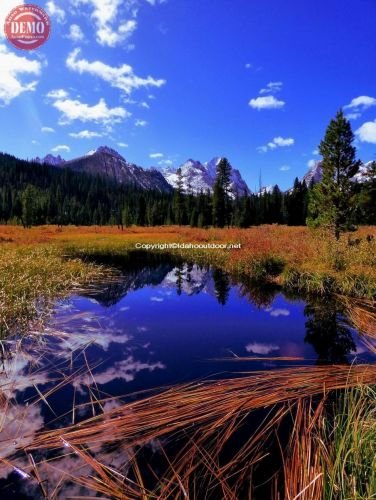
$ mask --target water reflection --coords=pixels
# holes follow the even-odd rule
[[[341,363],[347,363],[349,354],[356,352],[356,346],[352,336],[350,328],[346,324],[343,315],[343,309],[334,298],[326,298],[325,300],[311,299],[305,308],[304,314],[307,316],[305,341],[311,344],[314,348],[318,356],[317,364],[328,363],[338,364]]]
[[[230,278],[228,274],[224,272],[219,269],[215,269],[212,273],[214,283],[215,293],[218,301],[221,305],[225,305],[227,303],[229,296],[231,287]]]
[[[347,326],[341,309],[334,300],[322,300],[283,295],[277,286],[258,287],[252,282],[236,283],[226,272],[190,263],[178,263],[155,257],[151,262],[141,260],[122,262],[120,278],[104,284],[97,290],[85,293],[58,304],[55,315],[42,335],[25,340],[11,339],[4,346],[0,369],[0,408],[4,413],[0,430],[0,457],[10,458],[17,447],[27,444],[42,427],[67,424],[92,415],[117,403],[112,396],[127,400],[134,398],[136,392],[177,383],[235,371],[270,369],[280,366],[267,357],[301,357],[308,363],[350,363],[361,345],[356,333]],[[53,492],[66,473],[76,474],[76,458],[67,454],[51,463],[44,462],[39,470]],[[92,450],[104,463],[115,464],[118,470],[127,466],[121,449]],[[251,356],[259,358],[247,364],[229,365],[220,361],[231,354],[241,357]],[[84,495],[80,487],[63,490],[65,497]],[[0,478],[8,475],[12,469],[3,467]],[[19,468],[26,468],[28,462],[18,461]],[[108,401],[104,404],[96,402],[104,398]],[[40,394],[50,394],[45,400]],[[65,416],[56,420],[55,414]],[[52,392],[60,383],[59,390]]]

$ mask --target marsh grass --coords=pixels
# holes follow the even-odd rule
[[[120,406],[101,415],[62,429],[41,432],[25,449],[27,454],[49,450],[56,454],[59,449],[68,449],[87,465],[91,465],[92,475],[77,478],[78,483],[86,486],[92,491],[113,498],[187,498],[195,499],[208,498],[253,498],[257,470],[270,455],[270,442],[284,420],[292,418],[292,429],[288,446],[281,444],[282,470],[271,468],[267,480],[272,488],[275,481],[277,489],[271,498],[284,498],[281,492],[286,491],[286,498],[321,498],[313,495],[323,490],[331,477],[336,478],[330,458],[334,456],[333,431],[339,432],[338,423],[329,416],[330,432],[324,433],[322,423],[326,416],[326,402],[335,391],[376,383],[376,366],[300,367],[245,374],[237,378],[202,382],[170,388],[160,393]],[[131,457],[129,470],[119,471],[101,463],[91,453],[92,447],[111,446],[121,444],[123,452]],[[164,467],[153,471],[153,465],[143,462],[143,451],[153,444],[158,447],[160,456],[159,463]],[[257,424],[250,425],[248,417],[261,410],[267,412]],[[362,416],[365,430],[371,422],[368,414]],[[358,481],[367,485],[370,477],[362,475]],[[324,398],[318,405],[312,403],[312,398]],[[153,478],[151,482],[144,477],[147,469]],[[239,431],[243,437],[238,442]]]
[[[332,415],[323,419],[322,437],[320,441],[322,449],[320,454],[323,458],[324,482],[323,487],[325,499],[356,499],[363,500],[375,498],[376,492],[376,395],[375,386],[360,385],[350,389],[338,396],[333,404]]]
[[[17,333],[26,331],[33,321],[40,321],[48,310],[55,299],[62,296],[69,291],[77,290],[104,276],[104,270],[99,266],[85,262],[77,258],[66,258],[63,249],[55,246],[38,245],[34,247],[9,246],[1,248],[0,257],[0,333],[2,337],[11,333]]]

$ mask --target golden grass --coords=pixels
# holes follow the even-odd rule
[[[339,299],[345,307],[346,315],[351,324],[358,330],[364,343],[369,351],[376,354],[376,301],[374,300],[360,299],[348,297],[340,296]]]
[[[318,434],[316,422],[321,422],[325,399],[331,392],[361,385],[376,383],[376,365],[358,366],[312,366],[246,374],[238,378],[182,385],[111,410],[102,415],[62,429],[41,432],[25,449],[26,453],[51,449],[55,456],[58,449],[70,450],[94,471],[89,477],[80,476],[74,480],[92,490],[111,498],[190,498],[195,499],[220,497],[237,500],[248,488],[250,496],[253,488],[253,470],[268,454],[267,442],[282,421],[293,411],[294,424],[289,444],[281,451],[283,458],[283,482],[287,498],[318,498],[323,486],[323,455],[315,455],[318,450],[324,451],[315,440]],[[162,476],[155,472],[155,486],[148,492],[137,464],[139,449],[157,442],[167,469]],[[128,472],[118,471],[96,460],[89,450],[120,443],[124,453],[130,457]],[[260,409],[270,409],[265,418],[257,427],[242,427],[250,413]],[[246,432],[244,443],[234,449],[226,459],[223,454],[228,444],[239,429]],[[169,442],[181,443],[170,457],[166,450]],[[314,409],[310,400],[316,396],[325,397]]]
[[[213,423],[219,429],[218,422],[225,422],[229,415],[238,415],[284,402],[360,384],[370,384],[376,382],[376,365],[361,365],[351,367],[338,365],[334,366],[300,367],[264,372],[253,372],[244,377],[208,382],[196,383],[175,387],[159,394],[114,409],[106,413],[105,417],[95,417],[75,426],[44,433],[40,435],[29,449],[61,447],[61,437],[73,445],[89,444],[104,440],[126,440],[129,447],[146,443],[154,439],[194,424],[207,425],[210,429]]]
[[[78,289],[103,276],[103,268],[84,262],[80,259],[64,259],[64,255],[53,247],[44,245],[30,246],[11,246],[7,244],[0,254],[0,334],[23,331],[28,328],[33,320],[39,320],[48,309],[52,301],[70,290]]]

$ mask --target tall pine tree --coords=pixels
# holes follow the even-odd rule
[[[184,187],[184,183],[181,168],[178,168],[176,173],[177,179],[175,191],[174,196],[174,200],[175,220],[177,224],[181,225],[185,223],[185,210]]]
[[[223,227],[229,224],[231,217],[231,201],[230,197],[231,175],[231,166],[226,158],[222,158],[218,163],[216,170],[216,179],[213,192],[213,222],[215,227]]]
[[[350,123],[345,117],[341,109],[327,127],[325,136],[318,149],[323,158],[322,163],[323,177],[321,182],[315,185],[310,195],[308,224],[315,227],[321,226],[329,229],[338,240],[341,231],[350,229],[355,208],[355,203],[352,178],[359,170],[360,161],[356,160],[356,149],[353,145],[354,137]]]

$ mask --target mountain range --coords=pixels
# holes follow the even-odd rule
[[[49,154],[43,158],[38,157],[33,160],[39,163],[51,165],[56,167],[69,168],[77,172],[83,172],[93,175],[104,175],[122,184],[132,184],[139,188],[149,190],[154,189],[161,192],[169,192],[176,187],[177,179],[177,168],[170,167],[160,170],[156,168],[145,169],[129,162],[116,151],[106,146],[102,146],[81,157],[67,161],[60,157]],[[213,158],[210,162],[203,163],[190,159],[181,166],[183,182],[183,188],[186,193],[191,192],[195,194],[208,191],[212,192],[214,187],[217,165],[221,158]],[[238,170],[232,168],[231,179],[231,192],[233,197],[245,195],[252,193]]]
[[[115,150],[106,146],[102,146],[97,149],[89,152],[85,155],[78,158],[66,161],[60,155],[56,156],[49,154],[43,158],[37,158],[33,160],[41,164],[46,164],[61,168],[69,168],[77,172],[83,172],[93,175],[105,176],[121,184],[132,185],[140,189],[149,190],[156,190],[160,192],[171,192],[177,185],[177,167],[167,167],[160,170],[154,167],[146,169],[129,162]],[[209,161],[204,163],[196,160],[190,159],[180,166],[182,174],[183,188],[184,192],[198,194],[202,192],[213,191],[216,175],[216,168],[221,158],[216,157]],[[231,166],[231,194],[233,198],[239,196],[250,195],[251,191],[238,170]],[[312,183],[320,182],[322,178],[322,161],[318,160],[302,178],[308,186]],[[364,182],[367,177],[367,172],[372,162],[371,161],[361,165],[360,169],[353,180],[357,182]],[[273,187],[264,187],[260,192],[271,192]]]
[[[197,195],[201,192],[213,191],[216,175],[216,169],[221,159],[220,157],[214,157],[211,161],[204,163],[190,159],[182,165],[180,167],[182,175],[183,186],[185,193],[192,192]],[[231,166],[231,193],[233,197],[240,196],[249,195],[251,192],[245,181],[243,179],[239,171]],[[162,173],[169,184],[176,188],[178,179],[177,172],[177,168],[172,167],[168,167],[162,170]]]
[[[127,161],[116,151],[106,146],[102,146],[97,149],[81,157],[67,161],[58,156],[48,155],[43,158],[36,158],[34,161],[41,163],[63,168],[69,168],[76,172],[82,172],[93,175],[105,176],[121,184],[128,185],[132,185],[140,189],[149,190],[155,190],[161,192],[172,192],[173,188],[166,180],[160,171],[154,168],[149,169],[145,169]]]

